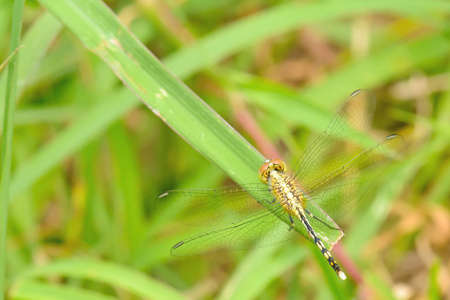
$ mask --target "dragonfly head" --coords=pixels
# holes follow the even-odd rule
[[[278,159],[274,159],[270,160],[268,158],[260,168],[258,174],[260,181],[267,185],[268,181],[268,180],[270,176],[271,172],[275,171],[285,173],[287,169],[286,165],[282,160]]]

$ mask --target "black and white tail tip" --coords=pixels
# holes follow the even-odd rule
[[[300,210],[299,209],[298,213],[301,220],[303,224],[306,228],[309,234],[313,240],[316,246],[318,247],[322,254],[336,273],[342,280],[346,280],[346,276],[328,250],[324,245],[321,240],[317,235],[307,219],[305,214],[304,211]]]
[[[316,236],[314,236],[314,241],[317,247],[318,247],[322,254],[327,260],[329,264],[340,278],[345,281],[347,277],[346,277],[345,273],[341,270],[340,266],[336,263],[335,259],[331,256],[331,254],[324,246],[320,239]]]

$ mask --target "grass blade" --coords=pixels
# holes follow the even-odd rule
[[[32,269],[21,275],[20,279],[26,279],[45,276],[62,276],[74,278],[80,278],[93,280],[97,282],[102,282],[117,288],[122,288],[137,295],[139,299],[185,299],[182,295],[166,285],[152,278],[147,275],[115,263],[111,263],[87,259],[70,259],[52,263]]]
[[[103,3],[94,0],[84,1],[56,1],[42,0],[41,2],[73,31],[89,49],[102,58],[114,71],[118,76],[142,101],[147,106],[198,151],[225,171],[237,182],[254,182],[258,180],[255,171],[264,159],[259,153],[219,116],[181,82],[176,78],[137,40],[126,29]]]
[[[9,294],[10,299],[45,300],[57,300],[61,299],[70,300],[76,300],[80,299],[87,300],[113,300],[118,298],[107,296],[100,293],[67,286],[59,286],[52,284],[44,283],[32,280],[24,280],[16,283],[13,287]]]
[[[6,92],[1,149],[0,166],[1,170],[0,197],[0,282],[0,299],[4,299],[6,284],[6,239],[8,220],[8,208],[10,193],[10,182],[12,155],[13,131],[14,126],[13,121],[15,107],[17,83],[17,73],[18,55],[11,58],[8,70],[7,85]],[[10,53],[13,53],[19,46],[22,24],[23,9],[24,5],[24,0],[16,0],[14,3],[13,12],[11,41],[10,48]]]

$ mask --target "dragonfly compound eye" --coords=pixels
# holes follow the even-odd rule
[[[273,169],[279,172],[286,172],[287,168],[285,162],[279,159],[273,159],[275,160],[271,160],[271,162],[273,165]]]
[[[268,179],[272,171],[285,172],[287,168],[286,169],[286,165],[282,160],[278,159],[275,159],[271,160],[266,160],[264,164],[260,167],[258,174],[260,181],[266,184],[268,183]]]

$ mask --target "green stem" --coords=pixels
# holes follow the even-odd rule
[[[11,58],[8,69],[7,86],[5,98],[4,120],[0,153],[1,180],[0,185],[0,274],[0,300],[4,300],[6,288],[6,241],[8,217],[9,190],[9,186],[11,171],[13,132],[13,121],[15,105],[17,82],[17,71],[18,55]],[[10,53],[13,53],[19,46],[22,24],[23,9],[24,5],[24,0],[14,0],[11,36]]]

